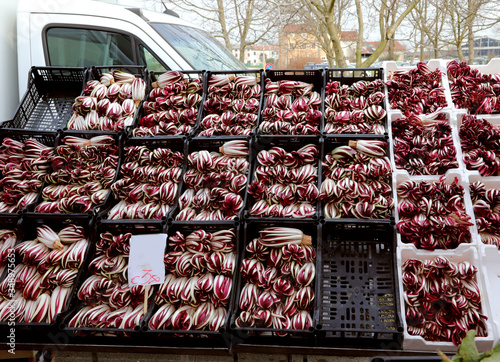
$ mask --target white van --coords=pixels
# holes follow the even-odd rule
[[[24,95],[31,66],[48,66],[89,67],[95,65],[146,65],[151,71],[172,70],[231,70],[246,69],[245,65],[237,59],[209,33],[172,15],[89,0],[4,0],[0,9],[0,31],[4,34],[0,41],[2,52],[0,59],[0,67],[4,80],[0,86],[0,94],[5,95],[0,106],[0,122],[12,118],[20,99]]]

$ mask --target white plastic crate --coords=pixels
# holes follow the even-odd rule
[[[458,123],[458,118],[462,119],[465,114],[468,114],[467,110],[463,109],[456,109],[453,111],[454,117],[453,122],[453,126],[456,130],[458,135],[459,128]],[[458,138],[458,139],[460,143],[460,138]]]
[[[449,86],[447,76],[445,64],[439,59],[433,59],[429,60],[427,64],[432,71],[438,69],[442,72],[441,85],[444,89],[447,105],[443,110],[453,110],[453,105]],[[384,75],[384,82],[388,81],[388,75],[393,72],[398,71],[408,71],[413,68],[416,68],[416,66],[398,66],[396,62],[392,61],[387,61],[383,63]],[[388,98],[387,86],[386,89],[386,107],[387,111],[395,111],[398,109],[393,109],[390,105]]]
[[[500,176],[493,176],[481,177],[477,171],[470,171],[466,173],[469,185],[477,181],[482,181],[486,187],[486,189],[500,189]],[[477,242],[478,246],[487,246],[481,240],[480,233],[477,231],[477,227],[474,216],[474,222],[476,226],[477,238]],[[471,197],[471,202],[472,210],[473,212],[473,203]],[[500,272],[500,263],[497,270]],[[469,197],[470,195],[470,189],[469,191]]]
[[[500,74],[500,58],[492,58],[489,62],[488,64],[478,65],[468,65],[473,69],[477,69],[483,74],[487,74],[491,75],[496,74]],[[441,60],[442,64],[445,68],[447,71],[447,68],[451,60]]]
[[[458,167],[449,170],[458,172],[466,169],[463,162],[460,141],[456,125],[456,118],[452,111],[447,111],[440,112],[445,114],[447,120],[450,125],[453,144],[456,150],[456,158],[458,163]],[[393,142],[392,123],[393,121],[403,117],[402,111],[392,111],[388,116],[388,134],[390,141],[390,151],[391,163],[394,171],[407,171],[396,167],[394,152]]]
[[[492,58],[488,64],[482,65],[468,65],[473,69],[477,69],[483,74],[493,75],[494,74],[500,74],[500,58]],[[452,60],[441,60],[446,72],[446,77],[445,81],[447,90],[450,95],[450,101],[453,109],[460,113],[467,113],[468,110],[461,108],[456,108],[451,97],[450,81],[447,75],[447,69],[448,65]]]
[[[388,76],[389,72],[400,71],[408,71],[413,68],[416,68],[416,66],[398,66],[396,62],[394,61],[386,61],[383,63],[384,75],[384,82],[388,80]],[[427,64],[431,70],[439,69],[444,72],[446,69],[446,64],[439,59],[432,59],[427,62]]]
[[[463,261],[467,261],[478,268],[476,275],[476,280],[479,286],[481,297],[481,312],[489,319],[485,321],[488,336],[484,337],[476,337],[476,343],[480,351],[485,351],[491,349],[497,337],[490,321],[490,311],[487,292],[485,288],[480,266],[478,252],[475,247],[470,247],[460,250],[448,250],[440,251],[438,255],[427,252],[405,247],[398,248],[397,253],[397,267],[402,320],[404,330],[403,335],[403,350],[426,351],[435,351],[440,350],[444,352],[454,352],[459,348],[451,342],[438,342],[428,341],[419,336],[410,335],[407,331],[406,314],[406,307],[404,299],[404,289],[402,279],[402,266],[408,259],[427,260],[433,260],[437,255],[447,257],[451,262],[456,263]]]
[[[396,111],[387,112],[387,126],[388,140],[390,151],[389,150],[390,156],[391,165],[394,173],[398,169],[396,168],[394,154],[392,128],[392,121],[397,119],[403,117],[402,112],[398,110],[394,110]],[[387,93],[386,95],[386,101],[387,103]],[[388,106],[386,103],[386,108]]]
[[[479,119],[484,119],[486,120],[494,126],[496,127],[500,127],[500,114],[480,114],[475,116]],[[461,111],[457,111],[456,113],[457,135],[463,122],[464,115],[468,113]]]
[[[460,133],[460,128],[462,125],[464,116],[467,114],[464,110],[456,112],[456,131],[457,137],[460,147],[461,161],[463,166],[463,170],[470,172],[475,172],[479,174],[477,170],[468,170],[463,160],[463,152],[461,144]],[[476,115],[477,119],[483,119],[487,121],[495,127],[500,128],[500,114],[484,114]],[[486,176],[489,177],[495,177],[493,176]]]
[[[494,58],[490,60],[488,64],[480,65],[471,65],[471,68],[476,69],[478,69],[481,73],[486,74],[492,75],[493,74],[499,74],[500,72],[500,58]]]
[[[500,295],[500,251],[493,245],[482,245],[480,248],[480,255],[479,255],[481,266],[482,275],[484,279],[484,286],[487,291],[490,310],[490,322],[495,330],[495,337],[494,344],[499,343],[500,323],[500,305],[499,301]]]
[[[407,171],[396,171],[393,175],[393,188],[395,196],[395,220],[397,224],[400,221],[398,207],[400,199],[397,193],[397,189],[398,185],[405,181],[412,180],[418,182],[425,180],[431,182],[438,181],[442,175],[428,176],[410,176]],[[469,186],[468,181],[463,171],[449,170],[444,176],[447,183],[451,184],[456,177],[459,183],[464,189],[464,201],[466,213],[473,218],[474,216],[469,191]],[[471,239],[470,243],[461,244],[457,248],[448,250],[462,250],[462,248],[471,246],[477,248],[477,238],[474,236],[477,235],[477,229],[474,222],[473,226],[469,227],[471,234]],[[417,250],[413,244],[403,243],[401,235],[398,231],[397,233],[397,243],[398,247],[409,247],[414,248]],[[434,253],[441,253],[444,249],[435,249]]]

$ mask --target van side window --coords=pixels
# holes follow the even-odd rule
[[[74,28],[65,28],[51,28],[47,30],[47,46],[50,66],[59,66],[86,67],[96,65],[135,65],[133,48],[131,36],[105,31]]]
[[[146,47],[141,44],[138,46],[139,50],[140,65],[146,65],[149,71],[163,71],[170,70],[165,67]]]

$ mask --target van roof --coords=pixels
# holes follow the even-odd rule
[[[18,11],[33,13],[75,14],[104,17],[117,18],[133,22],[137,22],[138,15],[134,12],[129,10],[130,7],[91,0],[69,1],[71,0],[59,1],[19,0]],[[199,28],[192,24],[174,16],[162,13],[141,9],[142,19],[147,22],[156,22],[177,24]]]

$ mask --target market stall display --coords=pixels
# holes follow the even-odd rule
[[[19,301],[15,316],[24,330],[41,339],[46,328],[68,334],[69,344],[141,345],[147,348],[217,348],[231,353],[238,348],[299,346],[303,348],[355,347],[371,349],[382,345],[412,350],[453,352],[469,328],[476,328],[480,348],[490,348],[498,336],[499,317],[493,312],[492,297],[482,281],[495,282],[494,263],[500,246],[498,231],[498,118],[494,115],[472,115],[451,106],[445,62],[435,61],[413,67],[386,66],[372,70],[271,70],[156,72],[134,86],[137,75],[111,71],[88,83],[84,95],[75,97],[75,111],[99,112],[97,98],[125,83],[138,117],[134,128],[119,127],[111,132],[62,130],[44,135],[0,127],[0,169],[2,173],[0,199],[0,265],[5,267],[0,283],[0,329],[7,326],[9,315],[4,309]],[[131,240],[135,235],[163,239],[160,266],[166,277],[155,286],[134,285],[128,278]],[[18,292],[6,297],[8,275],[16,277]],[[16,269],[8,272],[9,250],[16,250]],[[147,86],[148,99],[137,96]],[[25,228],[28,236],[14,235]]]

